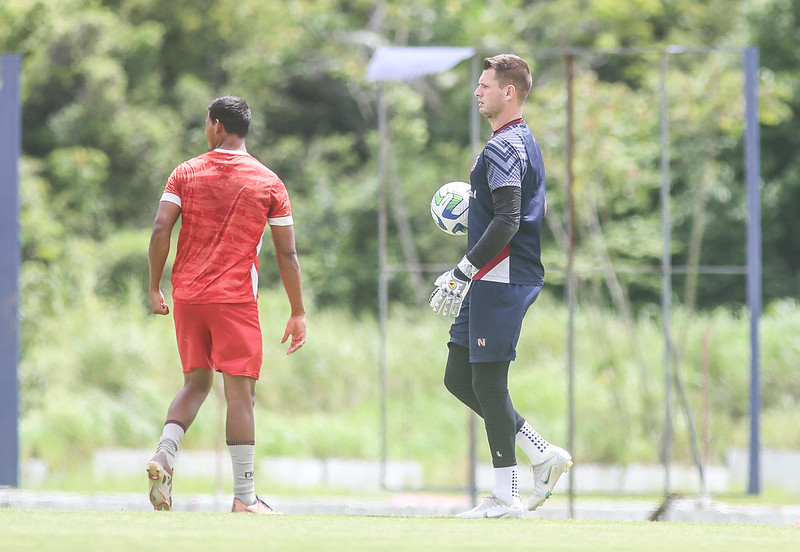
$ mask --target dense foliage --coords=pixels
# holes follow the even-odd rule
[[[677,266],[744,265],[745,210],[742,171],[742,103],[739,47],[750,44],[762,46],[762,100],[765,299],[797,293],[796,207],[800,201],[800,163],[794,153],[798,138],[798,6],[790,0],[654,0],[462,1],[416,0],[409,2],[346,0],[263,2],[255,0],[9,0],[0,7],[0,50],[23,54],[23,250],[26,273],[75,270],[75,255],[117,248],[95,277],[104,291],[120,290],[131,275],[143,281],[146,233],[165,179],[177,163],[205,149],[201,124],[209,99],[229,92],[247,97],[256,115],[249,149],[287,181],[295,206],[299,244],[310,293],[320,305],[339,304],[356,310],[373,309],[377,278],[376,209],[377,181],[376,88],[363,77],[371,54],[378,45],[469,45],[482,56],[512,50],[532,60],[537,84],[525,112],[547,155],[551,195],[547,261],[554,270],[551,284],[559,285],[564,256],[565,94],[563,48],[611,50],[653,48],[656,54],[610,55],[585,51],[576,59],[574,171],[578,262],[586,297],[640,308],[658,300],[659,278],[646,272],[660,266],[659,48],[676,43],[692,48],[735,47],[718,53],[690,53],[670,58],[671,179],[673,198],[673,263]],[[444,179],[466,179],[472,156],[469,134],[472,83],[468,62],[447,74],[386,86],[392,158],[388,177],[392,188],[391,264],[452,263],[462,246],[432,232],[425,210],[429,194]],[[676,290],[689,306],[742,305],[745,286],[741,275],[676,278]],[[392,278],[392,298],[406,300],[424,293],[413,290],[402,272]]]

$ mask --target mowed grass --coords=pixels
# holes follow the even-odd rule
[[[6,552],[87,551],[96,550],[130,552],[146,550],[189,550],[196,552],[230,550],[272,550],[286,552],[434,551],[439,552],[474,550],[550,550],[582,552],[612,551],[617,552],[701,552],[705,551],[748,552],[763,550],[778,552],[800,551],[800,528],[788,526],[651,522],[620,522],[529,519],[471,520],[431,517],[389,517],[321,515],[250,516],[213,513],[62,511],[0,509],[0,549]]]

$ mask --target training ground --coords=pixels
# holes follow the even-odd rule
[[[663,504],[650,500],[609,500],[583,499],[579,497],[572,503],[573,519],[620,521],[647,521],[663,506],[658,513],[660,521],[789,525],[796,525],[800,519],[800,506],[734,505],[708,499],[675,497]],[[397,493],[368,498],[345,496],[330,497],[274,496],[264,497],[273,507],[287,514],[323,514],[391,516],[451,516],[470,507],[468,497],[419,493]],[[146,511],[151,510],[143,480],[143,491],[139,493],[81,493],[40,491],[0,488],[0,508],[65,510]],[[212,512],[226,512],[230,510],[231,498],[227,496],[201,495],[182,495],[176,492],[174,499],[175,511]],[[569,505],[565,496],[554,496],[535,512],[525,512],[523,517],[547,519],[570,519]]]

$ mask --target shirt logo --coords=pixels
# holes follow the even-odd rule
[[[484,338],[477,338],[477,346],[480,347],[485,347],[486,345],[486,339]]]

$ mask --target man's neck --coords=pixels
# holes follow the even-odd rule
[[[489,122],[493,132],[495,132],[499,129],[505,126],[510,122],[518,119],[522,119],[522,110],[515,110],[511,112],[504,113],[493,119],[490,119]]]
[[[244,138],[234,135],[228,135],[215,149],[220,149],[230,151],[240,151],[245,153],[247,152]]]

